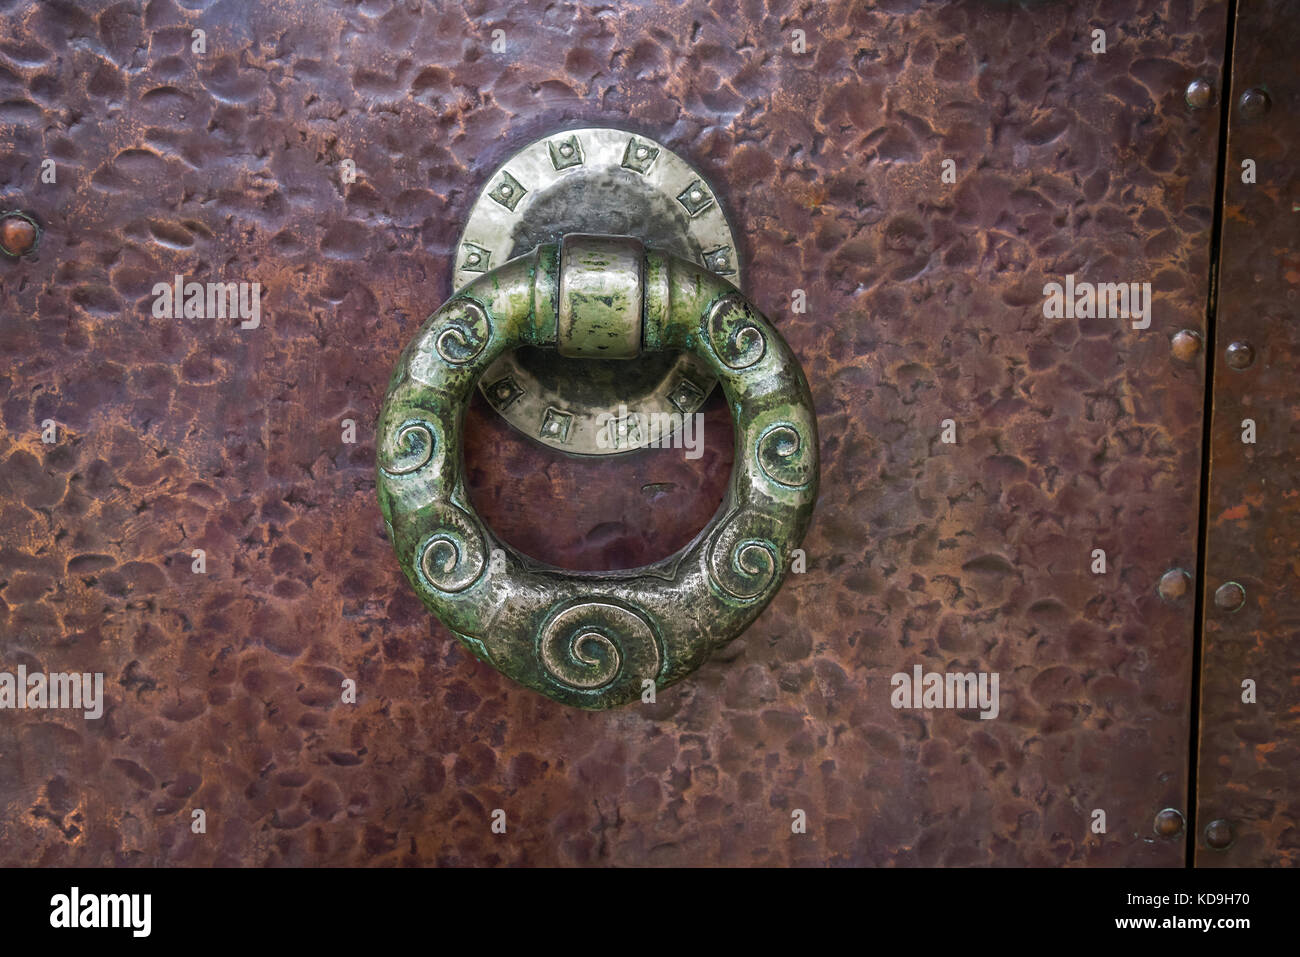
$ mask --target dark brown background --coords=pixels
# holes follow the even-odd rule
[[[5,864],[1183,864],[1186,839],[1152,832],[1156,812],[1187,805],[1194,594],[1165,603],[1154,588],[1169,567],[1195,568],[1205,368],[1171,356],[1173,332],[1205,329],[1221,105],[1191,111],[1183,91],[1198,76],[1221,88],[1227,9],[1214,2],[964,3],[624,3],[601,9],[552,4],[280,3],[0,3],[0,184],[5,206],[27,209],[47,227],[37,256],[0,263],[3,436],[0,440],[0,665],[107,673],[108,713],[99,723],[61,712],[0,713],[0,846]],[[823,441],[823,492],[806,547],[809,564],[728,652],[651,705],[597,715],[571,710],[518,687],[463,653],[411,594],[388,547],[374,497],[372,426],[397,352],[448,293],[451,248],[486,173],[524,143],[559,129],[603,123],[646,133],[694,161],[718,188],[743,239],[750,296],[788,336],[812,383]],[[512,544],[575,568],[630,565],[672,552],[709,519],[731,462],[726,412],[715,398],[704,460],[664,451],[617,463],[574,463],[530,444],[477,406],[468,451],[476,504]],[[263,327],[152,318],[152,285],[174,276],[263,283]],[[889,675],[913,668],[1000,672],[1002,715],[892,710]],[[1071,272],[1090,281],[1151,281],[1154,323],[1140,333],[1121,320],[1045,320],[1041,288]],[[957,420],[959,445],[938,443],[942,419]],[[1109,574],[1089,573],[1092,548],[1108,550]],[[62,425],[56,447],[38,440],[44,418]],[[359,704],[338,702],[343,678],[358,680]],[[191,549],[207,550],[208,575],[190,574]],[[58,184],[38,183],[44,157],[57,160]],[[358,182],[340,185],[340,159],[356,160]],[[342,419],[357,420],[359,444],[340,443]],[[494,807],[508,811],[508,834],[489,832]],[[792,289],[808,290],[808,314],[790,312]],[[190,833],[191,809],[207,811],[208,834]],[[1108,833],[1089,833],[1091,809],[1106,810]],[[207,54],[189,52],[194,26],[207,30]],[[809,53],[790,52],[792,29],[807,30]],[[794,808],[808,812],[808,834],[790,834]],[[1091,53],[1092,29],[1106,29],[1108,52]],[[940,183],[943,159],[956,160],[957,184]]]

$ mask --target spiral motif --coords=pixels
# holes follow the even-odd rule
[[[781,423],[770,427],[759,438],[756,447],[756,459],[762,471],[769,479],[787,488],[796,489],[807,485],[813,468],[813,464],[798,429],[791,424]]]
[[[766,352],[766,339],[755,318],[753,307],[739,294],[731,294],[720,299],[710,310],[707,322],[708,339],[712,350],[725,365],[734,370],[745,369],[757,363]]]
[[[434,531],[424,539],[418,553],[418,565],[424,577],[433,588],[445,593],[455,593],[464,590],[482,574],[486,561],[483,539],[476,525],[465,512],[453,505],[445,505],[436,518]]]
[[[447,308],[448,316],[435,340],[435,347],[439,355],[446,361],[454,365],[461,365],[471,362],[485,350],[491,334],[491,325],[485,309],[477,303],[466,299],[453,301]]]
[[[435,446],[434,432],[429,424],[418,421],[407,421],[400,426],[393,437],[391,447],[395,450],[389,465],[381,466],[384,471],[392,475],[405,475],[417,471],[431,460]]]
[[[662,652],[654,631],[643,615],[622,605],[599,601],[584,601],[564,608],[552,616],[542,629],[538,640],[538,653],[546,674],[566,688],[582,691],[613,691],[613,686],[630,683],[638,687],[642,679],[656,680],[662,663]]]
[[[618,674],[622,667],[622,657],[615,642],[600,631],[580,631],[569,638],[567,646],[557,648],[553,642],[543,646],[546,666],[553,675],[576,687],[588,689],[595,689],[607,684]]]
[[[739,512],[733,512],[716,533],[709,549],[708,568],[711,580],[730,597],[743,601],[753,600],[762,595],[776,580],[780,565],[778,548],[766,539],[743,535]]]
[[[432,315],[403,351],[383,404],[373,472],[385,527],[417,597],[471,653],[521,684],[566,705],[596,710],[636,701],[648,686],[665,687],[694,671],[713,650],[735,637],[775,593],[814,506],[819,454],[816,415],[802,374],[777,329],[736,292],[677,262],[673,282],[688,282],[699,295],[656,304],[665,311],[663,340],[693,351],[690,381],[701,382],[705,368],[722,381],[735,422],[737,465],[723,510],[695,542],[651,567],[607,574],[568,574],[502,547],[496,563],[498,541],[471,506],[465,491],[458,430],[475,380],[486,372],[499,408],[517,391],[505,372],[491,374],[490,363],[540,335],[535,308],[537,270],[554,270],[557,252],[554,246],[484,275]],[[687,384],[673,390],[672,403],[681,408],[698,406],[703,391]]]

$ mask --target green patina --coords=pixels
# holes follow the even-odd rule
[[[471,507],[465,489],[461,434],[464,408],[479,376],[504,351],[524,346],[555,349],[560,338],[559,289],[571,279],[555,245],[544,245],[471,281],[431,317],[399,359],[378,422],[378,496],[399,562],[422,601],[474,654],[515,680],[568,705],[599,710],[641,699],[647,683],[662,688],[683,678],[750,624],[777,592],[793,549],[799,545],[810,519],[818,487],[818,439],[811,397],[800,366],[778,331],[730,285],[696,264],[660,252],[637,253],[636,271],[623,271],[619,287],[600,289],[599,259],[588,255],[577,289],[569,289],[570,322],[579,340],[607,334],[650,351],[693,351],[718,379],[733,411],[737,459],[723,506],[709,526],[680,552],[650,566],[599,573],[574,573],[538,564],[498,539]],[[627,239],[583,237],[584,253],[610,248],[602,263],[629,262]]]

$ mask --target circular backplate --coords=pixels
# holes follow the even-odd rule
[[[611,128],[587,128],[558,133],[527,145],[493,173],[473,206],[456,254],[455,290],[507,260],[571,233],[626,235],[695,262],[740,287],[740,262],[733,233],[713,189],[693,167],[661,144],[646,137]],[[479,384],[488,402],[515,427],[546,445],[574,454],[597,455],[630,451],[647,443],[635,436],[619,435],[616,442],[598,442],[604,422],[622,420],[630,413],[692,413],[698,410],[716,382],[706,366],[689,353],[646,354],[631,360],[566,359],[555,352],[524,348],[504,355],[486,370]]]

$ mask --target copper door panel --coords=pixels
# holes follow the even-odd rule
[[[45,229],[36,255],[1,262],[0,647],[5,668],[105,672],[109,703],[100,722],[55,712],[7,712],[0,721],[0,832],[4,864],[1158,864],[1184,863],[1183,836],[1153,829],[1161,809],[1186,810],[1194,595],[1156,587],[1169,569],[1195,569],[1204,356],[1171,348],[1178,330],[1204,331],[1220,107],[1187,105],[1189,82],[1220,86],[1226,7],[1212,2],[1034,3],[626,3],[599,9],[516,2],[493,6],[384,1],[356,4],[7,3],[0,13],[0,186],[5,207],[29,210]],[[558,129],[607,124],[644,132],[699,165],[741,234],[748,295],[779,327],[808,373],[822,436],[822,493],[805,546],[808,560],[744,637],[653,705],[582,714],[524,690],[473,659],[422,610],[393,560],[375,501],[373,423],[399,349],[449,292],[453,245],[483,178],[515,148]],[[469,423],[472,495],[512,544],[575,568],[630,565],[669,553],[705,524],[720,499],[733,454],[720,437],[697,462],[665,449],[614,462],[567,462],[526,442],[480,402]],[[1000,674],[1000,715],[892,708],[891,676],[915,667]],[[155,318],[150,290],[176,276],[262,284],[261,324]],[[1153,284],[1151,328],[1116,319],[1046,319],[1043,287],[1066,278]],[[707,433],[730,437],[726,409],[714,395]],[[344,679],[358,682],[357,704],[339,701]],[[489,830],[493,810],[507,811],[507,834]],[[1092,574],[1093,549],[1108,553],[1107,574]],[[57,443],[40,441],[45,419],[59,423]],[[193,549],[206,551],[206,574],[192,573]]]
[[[1293,866],[1300,863],[1300,690],[1297,683],[1300,654],[1300,566],[1296,566],[1300,530],[1300,474],[1297,470],[1300,333],[1295,324],[1300,277],[1300,260],[1296,253],[1296,214],[1300,209],[1300,171],[1295,144],[1300,137],[1296,111],[1300,98],[1293,39],[1283,27],[1294,24],[1298,11],[1293,3],[1240,3],[1234,32],[1217,301],[1206,528],[1195,860],[1198,866]]]

